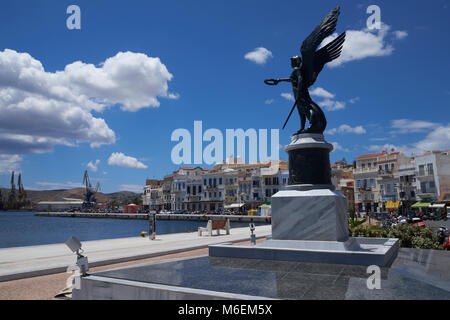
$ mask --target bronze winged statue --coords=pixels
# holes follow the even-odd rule
[[[302,57],[297,56],[291,57],[291,64],[293,71],[290,78],[282,79],[267,79],[263,81],[269,85],[276,85],[280,82],[291,82],[295,99],[295,102],[285,123],[284,122],[283,130],[286,125],[296,105],[300,118],[300,130],[295,134],[306,133],[317,133],[322,134],[326,127],[327,122],[324,114],[320,107],[311,99],[308,89],[314,84],[318,76],[325,64],[332,61],[340,56],[345,38],[345,31],[335,39],[317,51],[317,49],[324,39],[329,36],[335,31],[340,10],[339,6],[329,13],[327,17],[323,20],[303,42],[300,49]],[[309,127],[305,130],[306,118],[309,122]]]

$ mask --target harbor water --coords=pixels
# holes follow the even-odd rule
[[[138,236],[143,231],[148,232],[149,228],[149,221],[145,220],[138,220],[78,218],[64,217],[47,217],[35,216],[33,212],[8,212],[0,211],[0,248],[4,248],[63,243],[72,236],[77,237],[80,241],[84,241],[108,239],[132,237]],[[207,223],[199,221],[156,221],[156,230],[157,234],[165,234],[191,232],[195,232],[200,226],[204,227]],[[248,227],[250,224],[243,222],[230,222],[231,228],[244,227]]]

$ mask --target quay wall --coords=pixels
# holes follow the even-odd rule
[[[271,217],[263,216],[228,215],[214,215],[192,214],[157,214],[156,216],[157,220],[171,220],[194,221],[202,221],[215,220],[228,219],[232,222],[244,222],[267,223],[271,223]],[[69,217],[92,218],[104,218],[127,219],[149,220],[149,215],[147,214],[107,213],[83,213],[75,212],[77,213],[69,212],[37,212],[34,216],[55,217]]]

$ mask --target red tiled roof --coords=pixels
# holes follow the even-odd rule
[[[386,152],[382,152],[380,153],[368,154],[359,156],[355,159],[370,158],[375,157],[383,155],[384,155],[388,154]]]
[[[180,167],[180,169],[187,170],[193,170],[197,168],[199,168],[204,171],[208,171],[210,169],[198,167],[193,168],[195,167]]]

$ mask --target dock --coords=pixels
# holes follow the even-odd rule
[[[209,220],[219,220],[228,219],[232,222],[245,222],[264,223],[271,224],[271,216],[259,216],[237,215],[219,215],[197,214],[162,214],[160,213],[156,215],[157,220],[168,220],[191,221],[201,221],[206,222]],[[92,213],[70,212],[37,212],[34,216],[57,217],[64,217],[87,218],[101,218],[124,219],[129,219],[148,220],[149,216],[146,212],[145,214],[139,213],[134,214],[124,213]]]

